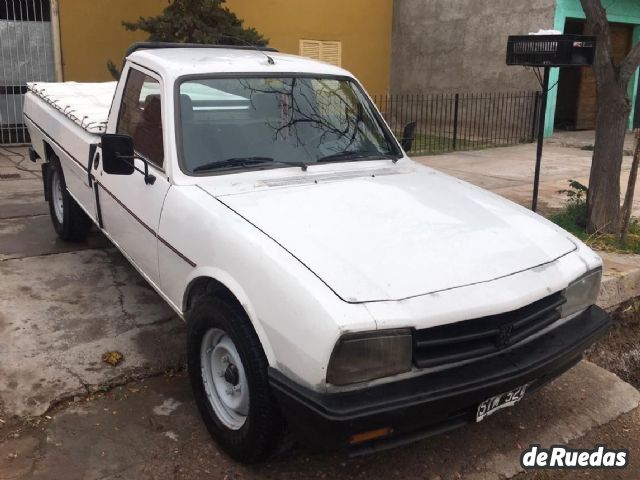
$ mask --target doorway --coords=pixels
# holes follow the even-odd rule
[[[596,112],[596,81],[592,68],[588,67],[578,68],[561,68],[559,78],[556,111],[554,127],[560,130],[589,130],[595,128]],[[632,46],[634,26],[629,24],[610,23],[613,54],[616,63],[620,62],[626,57]],[[585,28],[585,20],[567,19],[565,26],[565,33],[583,35]]]

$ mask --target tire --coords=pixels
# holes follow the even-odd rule
[[[284,421],[271,393],[268,381],[268,363],[260,342],[249,320],[241,307],[232,305],[223,299],[214,297],[200,297],[195,303],[188,316],[187,355],[189,375],[197,407],[210,434],[223,450],[236,460],[246,463],[257,463],[265,460],[276,452],[284,436]],[[239,388],[230,394],[228,388]],[[229,362],[224,363],[225,354]]]
[[[91,228],[92,221],[72,197],[67,190],[64,175],[59,161],[57,157],[53,156],[49,159],[49,167],[46,180],[47,184],[47,190],[49,194],[49,210],[52,223],[57,234],[60,238],[66,241],[81,241],[85,239]]]

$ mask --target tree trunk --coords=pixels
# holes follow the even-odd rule
[[[588,233],[611,233],[616,234],[620,225],[620,179],[625,137],[629,115],[631,110],[626,88],[615,81],[598,86],[598,105],[595,146],[589,181],[587,227]]]

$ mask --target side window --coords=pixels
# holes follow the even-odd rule
[[[135,152],[162,168],[164,156],[162,128],[161,99],[160,86],[157,80],[134,69],[130,69],[126,82],[121,103],[117,129],[117,133],[129,135],[133,138]]]

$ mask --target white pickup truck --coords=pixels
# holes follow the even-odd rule
[[[601,259],[576,238],[537,215],[498,196],[414,162],[405,153],[412,141],[409,134],[400,145],[359,83],[348,71],[319,62],[262,49],[164,44],[136,44],[130,49],[118,84],[30,84],[23,113],[32,141],[32,159],[43,159],[44,190],[55,229],[64,240],[80,239],[95,224],[188,325],[188,365],[196,403],[213,438],[236,459],[248,462],[262,461],[275,451],[288,431],[315,448],[343,448],[357,454],[394,446],[481,419],[514,403],[575,365],[589,345],[608,328],[609,316],[595,305],[601,278]]]

